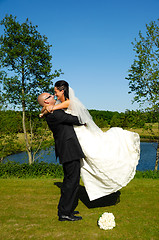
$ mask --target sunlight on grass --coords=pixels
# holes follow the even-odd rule
[[[152,126],[152,132],[150,130],[146,130],[143,128],[131,128],[125,129],[132,132],[135,132],[139,134],[142,141],[147,140],[145,141],[149,141],[153,139],[151,138],[155,136],[157,138],[159,135],[158,123],[154,123]],[[106,128],[102,128],[102,131],[106,132],[107,131],[111,128],[108,127]],[[147,123],[146,122],[146,126],[148,126],[151,124]],[[153,132],[153,134],[151,133]]]
[[[50,179],[0,179],[0,189],[1,193],[0,204],[0,235],[2,240],[9,240],[14,239],[18,240],[23,239],[35,239],[39,240],[48,239],[52,240],[53,239],[72,239],[95,240],[93,239],[127,240],[132,239],[155,240],[159,239],[159,225],[158,227],[159,217],[158,213],[159,211],[159,180],[145,179],[135,179],[130,182],[127,187],[123,188],[120,195],[120,201],[114,201],[112,197],[106,197],[97,201],[89,202],[89,201],[83,186],[80,186],[79,197],[80,198],[78,208],[83,219],[82,221],[72,222],[59,222],[57,215],[57,206],[60,195],[60,186],[63,179],[58,179],[54,180]],[[112,230],[103,231],[97,225],[97,218],[104,212],[111,212],[115,215],[116,227]]]

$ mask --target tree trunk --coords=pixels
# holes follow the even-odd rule
[[[23,119],[22,117],[23,125],[23,129],[24,135],[26,146],[26,150],[28,154],[29,164],[32,164],[33,163],[32,154],[31,148],[29,143],[26,129],[25,120],[25,109],[23,106]]]
[[[31,151],[27,151],[28,155],[29,162],[30,166],[33,162],[32,153]]]
[[[25,90],[24,75],[24,62],[22,57],[22,108],[23,116],[22,120],[23,128],[24,135],[26,146],[26,150],[28,154],[29,164],[32,164],[33,163],[32,154],[31,147],[29,143],[26,129],[26,125],[25,122],[26,124],[25,109]]]

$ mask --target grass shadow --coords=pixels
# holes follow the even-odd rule
[[[78,198],[82,201],[85,206],[90,209],[91,208],[103,207],[115,205],[119,203],[120,201],[120,193],[121,195],[120,191],[118,191],[109,195],[102,197],[92,201],[90,201],[84,186],[81,186],[80,184],[78,194]],[[57,182],[53,184],[55,185],[61,189],[62,185],[62,183],[61,182]]]

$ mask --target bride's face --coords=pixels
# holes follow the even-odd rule
[[[54,94],[57,98],[57,99],[61,101],[63,99],[64,95],[64,90],[60,90],[62,91],[58,90],[55,86],[54,88]]]

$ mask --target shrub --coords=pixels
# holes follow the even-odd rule
[[[41,162],[40,163],[36,162],[30,165],[27,163],[22,164],[14,162],[9,162],[5,163],[0,163],[0,178],[4,178],[13,177],[21,178],[32,177],[32,178],[37,177],[44,177],[42,176],[49,177],[58,178],[63,177],[63,171],[62,166],[58,164]]]
[[[14,162],[9,161],[6,163],[0,163],[0,178],[7,178],[12,177],[23,178],[32,177],[30,178],[47,177],[59,178],[63,177],[63,169],[61,165],[52,163],[40,162],[36,162],[30,165],[28,163],[24,163],[22,164]],[[151,170],[147,171],[137,171],[135,177],[136,178],[145,178],[158,179],[159,177],[159,169],[158,171],[154,171]]]
[[[149,170],[147,171],[137,171],[135,177],[136,178],[145,178],[158,179],[159,177],[159,170],[157,171],[153,170],[155,171]]]

